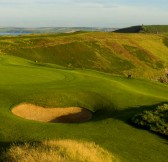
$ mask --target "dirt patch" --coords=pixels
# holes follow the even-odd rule
[[[83,108],[77,107],[58,108],[45,108],[31,104],[23,103],[17,106],[12,109],[12,113],[16,115],[17,116],[27,119],[32,120],[44,122],[54,122],[69,123],[73,123],[84,122],[89,120],[92,118],[92,114],[91,111],[88,110]]]

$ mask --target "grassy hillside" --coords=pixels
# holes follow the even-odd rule
[[[11,55],[21,57],[39,63],[50,63],[59,65],[64,67],[73,69],[76,68],[87,69],[91,69],[109,73],[114,74],[125,76],[126,75],[131,74],[135,77],[152,79],[156,80],[161,77],[165,77],[165,69],[168,68],[168,51],[167,40],[168,38],[164,35],[138,34],[128,34],[106,33],[94,32],[88,33],[78,32],[78,33],[51,35],[34,35],[30,36],[8,37],[0,37],[0,53],[3,55]]]
[[[168,33],[168,25],[146,25],[142,27],[142,31],[148,33]]]
[[[118,33],[138,33],[142,31],[142,26],[133,26],[129,27],[118,29],[114,32]]]
[[[88,33],[84,32],[79,32],[75,33],[50,35],[32,35],[13,37],[14,36],[0,37],[0,123],[0,141],[0,149],[8,148],[11,143],[21,144],[24,142],[37,142],[37,144],[47,140],[62,140],[66,139],[87,141],[92,142],[107,150],[113,155],[122,161],[147,162],[167,162],[168,156],[167,140],[148,131],[139,129],[131,125],[131,118],[136,114],[143,112],[143,110],[154,110],[159,104],[168,103],[168,85],[153,81],[161,77],[166,78],[166,73],[168,66],[168,36],[161,34],[130,34],[110,33],[92,32]],[[93,114],[93,119],[84,123],[49,123],[27,120],[12,114],[11,109],[21,103],[29,103],[47,108],[54,107],[58,108],[71,107],[79,107],[89,109]],[[127,78],[128,73],[134,76],[131,79]]]
[[[0,58],[0,72],[1,76],[0,83],[0,123],[4,123],[0,125],[0,146],[6,147],[12,142],[23,143],[21,142],[42,141],[48,139],[69,139],[89,141],[94,142],[104,148],[123,161],[132,161],[157,162],[159,161],[166,162],[168,157],[168,149],[166,140],[147,131],[138,129],[133,127],[128,123],[131,117],[145,109],[151,109],[161,102],[168,102],[168,85],[159,83],[152,82],[141,79],[128,79],[125,77],[114,76],[109,74],[98,72],[92,70],[80,69],[73,70],[52,64],[39,63],[13,56],[1,55]],[[11,112],[12,107],[23,102],[31,103],[45,107],[59,107],[76,106],[83,107],[92,111],[93,113],[93,119],[84,123],[69,124],[55,123],[45,123],[27,120],[13,115]]]
[[[141,26],[133,26],[129,27],[116,30],[115,32],[120,33],[156,33],[154,34],[163,33],[168,33],[168,25],[143,25]]]

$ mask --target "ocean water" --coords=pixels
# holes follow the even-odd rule
[[[11,35],[16,36],[24,34],[32,34],[30,33],[18,33],[20,32],[16,33],[18,32],[14,33],[4,32],[0,32],[0,36],[4,36]]]

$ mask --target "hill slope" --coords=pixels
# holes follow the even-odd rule
[[[144,25],[140,26],[133,26],[129,27],[116,30],[115,32],[120,33],[168,33],[168,25]]]
[[[31,60],[38,63],[50,63],[59,65],[68,68],[72,69],[74,68],[91,69],[118,75],[126,75],[131,74],[135,77],[147,78],[156,80],[161,77],[165,77],[165,71],[168,67],[168,38],[164,35],[138,34],[128,34],[106,33],[95,32],[87,33],[78,32],[78,33],[65,34],[51,35],[33,35],[29,36],[9,37],[0,37],[0,55],[11,55],[20,57]]]

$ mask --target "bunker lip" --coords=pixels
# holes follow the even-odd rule
[[[92,112],[84,108],[78,107],[74,107],[56,108],[46,108],[27,103],[23,103],[18,105],[12,109],[12,113],[17,116],[22,117],[22,118],[37,121],[46,122],[57,123],[55,122],[62,123],[74,123],[85,122],[91,119],[92,117]]]

